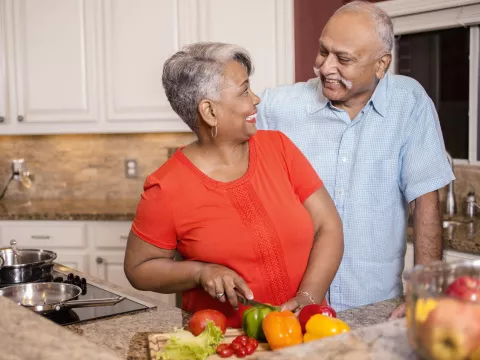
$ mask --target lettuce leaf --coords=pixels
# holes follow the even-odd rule
[[[179,330],[170,334],[170,338],[167,343],[164,349],[156,354],[156,360],[202,360],[215,353],[218,346],[223,339],[223,335],[221,329],[216,326],[212,321],[207,321],[206,327],[202,333],[196,337],[190,332],[183,330]]]

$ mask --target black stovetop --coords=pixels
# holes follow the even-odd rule
[[[127,313],[147,310],[149,307],[126,298],[115,305],[91,307],[66,309],[51,313],[43,316],[51,320],[60,325],[69,325],[91,320],[104,318]],[[117,297],[118,295],[88,283],[87,280],[86,289],[78,298],[78,300],[85,300],[107,298]],[[53,276],[48,280],[57,279],[61,277],[65,279],[68,277],[54,270],[52,273]]]

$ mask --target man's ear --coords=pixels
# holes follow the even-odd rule
[[[200,118],[210,126],[215,126],[217,123],[216,112],[215,108],[216,104],[209,100],[204,99],[199,102],[198,107],[198,111]]]
[[[376,76],[378,79],[382,79],[385,75],[391,63],[392,57],[391,53],[386,53],[388,54],[385,54],[378,60],[377,65]]]

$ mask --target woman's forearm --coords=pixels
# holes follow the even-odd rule
[[[204,263],[193,261],[176,261],[172,259],[164,258],[158,258],[145,261],[133,267],[125,267],[125,272],[130,283],[137,289],[147,291],[153,291],[161,293],[173,293],[185,291],[199,286],[199,275]]]
[[[303,291],[309,293],[318,304],[322,302],[329,287],[335,276],[343,256],[344,245],[343,240],[343,233],[341,225],[336,227],[333,226],[328,229],[320,229],[315,239],[309,258],[308,264],[302,281],[299,287],[299,291]]]

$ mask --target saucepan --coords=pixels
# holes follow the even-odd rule
[[[4,288],[0,289],[0,296],[8,298],[17,303],[38,313],[45,314],[66,309],[82,307],[92,307],[114,305],[126,298],[120,297],[84,300],[76,300],[82,291],[80,287],[72,284],[51,282],[42,282],[40,283],[32,283],[11,285]]]
[[[51,275],[54,264],[53,262],[57,256],[55,252],[47,250],[37,249],[17,249],[15,239],[10,242],[13,247],[0,249],[0,265],[3,264],[0,268],[0,284],[13,284],[33,282],[43,280]]]

